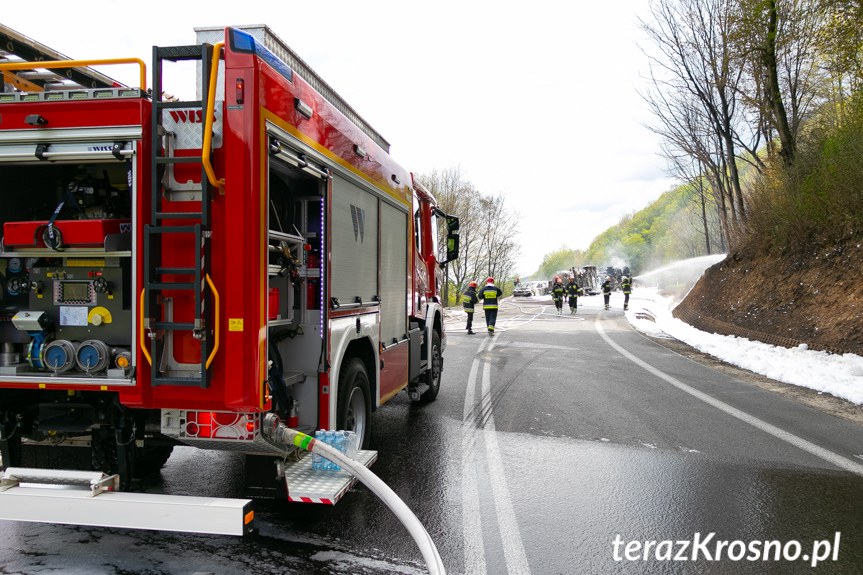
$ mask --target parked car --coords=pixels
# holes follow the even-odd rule
[[[520,285],[513,290],[513,297],[529,297],[533,295],[533,292],[528,281]]]
[[[534,296],[548,295],[548,283],[541,281],[531,282],[531,287]]]

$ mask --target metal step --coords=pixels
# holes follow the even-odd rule
[[[200,234],[201,230],[201,226],[197,224],[190,226],[153,226],[155,225],[148,226],[149,233],[153,234],[190,233]],[[190,217],[190,220],[192,214],[182,213],[183,216]],[[165,217],[164,212],[159,212],[161,217]]]
[[[164,385],[181,386],[188,386],[205,387],[201,373],[197,372],[195,377],[160,376],[155,374],[152,378],[151,385],[154,386]]]
[[[187,331],[199,329],[200,325],[193,322],[164,322],[159,321],[155,322],[151,322],[151,328],[158,330],[180,330]]]
[[[312,455],[307,455],[297,462],[285,466],[285,478],[288,490],[288,499],[293,502],[316,503],[320,504],[335,505],[357,481],[356,477],[344,469],[336,470],[312,469]],[[370,450],[358,451],[355,460],[369,468],[376,461],[378,456],[377,451]]]
[[[39,487],[13,487],[0,494],[0,519],[17,521],[115,528],[141,529],[223,535],[243,535],[252,531],[251,500],[228,499],[118,492],[106,492],[92,498],[86,490],[60,489],[47,489]]]
[[[201,219],[203,213],[199,212],[156,212],[155,216],[158,220],[169,219]]]
[[[159,164],[200,164],[201,160],[200,156],[175,156],[173,157],[157,157],[155,161]]]
[[[159,267],[154,270],[155,275],[195,275],[198,270],[194,268],[169,268]]]
[[[189,282],[174,282],[170,283],[154,282],[147,285],[148,289],[152,291],[179,290],[194,290],[200,287],[197,284]]]
[[[254,515],[250,499],[230,499],[103,491],[94,494],[89,486],[94,474],[109,478],[98,472],[84,472],[15,468],[9,468],[3,474],[5,490],[0,491],[0,519],[17,521],[115,528],[144,529],[166,531],[226,535],[243,535],[252,532]]]

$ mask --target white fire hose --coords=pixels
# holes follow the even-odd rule
[[[407,529],[419,547],[431,575],[445,575],[446,571],[441,558],[431,537],[420,521],[398,495],[368,468],[349,458],[338,450],[310,436],[289,428],[274,413],[267,413],[264,418],[262,431],[270,440],[283,445],[293,445],[310,452],[319,454],[353,474],[387,505]]]

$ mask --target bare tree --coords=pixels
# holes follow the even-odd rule
[[[479,192],[471,182],[467,181],[460,167],[452,167],[444,170],[435,170],[426,174],[417,174],[417,178],[435,197],[441,209],[460,218],[460,258],[447,265],[447,282],[451,282],[459,294],[473,280],[480,281],[488,276],[504,279],[513,273],[519,248],[514,238],[517,233],[517,215],[506,208],[503,195],[488,196]],[[441,229],[439,233],[439,250],[443,252],[446,233]]]
[[[505,198],[501,193],[491,196],[484,196],[479,199],[480,211],[480,234],[481,240],[480,244],[478,269],[484,269],[490,277],[504,280],[513,274],[520,248],[515,240],[517,233],[518,214],[509,210],[505,205]]]
[[[739,145],[746,137],[757,138],[758,134],[751,131],[738,107],[738,99],[743,81],[743,60],[732,41],[735,14],[728,0],[652,0],[650,6],[653,22],[641,22],[642,27],[659,52],[650,56],[652,89],[642,95],[659,120],[658,126],[648,126],[662,136],[665,142],[665,154],[673,158],[688,154],[704,163],[711,178],[712,188],[718,197],[725,236],[732,245],[739,236],[746,218],[746,207],[743,197],[738,166],[738,149],[751,157],[753,150]]]
[[[752,128],[763,131],[769,155],[777,153],[773,140],[779,138],[778,156],[784,166],[790,166],[794,160],[800,126],[812,105],[822,91],[823,78],[819,66],[819,30],[822,26],[825,12],[820,0],[787,0],[780,2],[776,0],[738,0],[739,6],[735,43],[746,57],[748,81],[742,86],[741,96],[758,120],[758,125]]]
[[[710,230],[708,215],[708,205],[712,208],[714,204],[708,199],[709,187],[704,176],[705,171],[702,162],[695,156],[675,156],[670,159],[674,167],[673,171],[689,185],[689,196],[696,207],[698,224],[694,228],[703,238],[707,255],[711,255]]]

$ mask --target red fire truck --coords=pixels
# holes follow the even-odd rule
[[[198,28],[196,45],[153,48],[152,87],[147,90],[145,64],[139,60],[72,61],[7,28],[0,27],[0,65],[6,89],[0,95],[0,450],[3,468],[24,469],[5,476],[0,491],[0,518],[80,523],[55,514],[23,490],[27,482],[86,482],[98,493],[106,478],[58,471],[70,462],[118,477],[123,491],[133,478],[160,469],[176,445],[245,453],[249,494],[334,504],[353,481],[347,474],[317,473],[295,447],[272,441],[263,422],[267,415],[296,430],[338,429],[356,432],[361,444],[358,457],[369,466],[377,455],[368,449],[372,411],[403,390],[415,401],[434,401],[439,389],[445,338],[439,293],[442,281],[437,239],[438,219],[446,220],[448,260],[458,257],[458,219],[444,213],[427,190],[389,156],[389,144],[267,27]],[[165,69],[185,61],[197,62],[198,94],[193,102],[166,96]],[[127,87],[90,68],[93,64],[139,65],[140,87]],[[114,515],[142,514],[123,506],[158,504],[131,498],[88,523],[153,528],[154,523],[111,519]]]

